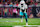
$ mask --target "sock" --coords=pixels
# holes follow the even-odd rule
[[[22,19],[22,16],[19,17]]]
[[[26,24],[28,22],[26,18]]]

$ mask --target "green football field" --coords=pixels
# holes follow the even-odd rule
[[[23,17],[23,22],[21,22],[21,18],[3,18],[1,19],[0,17],[0,26],[15,26],[20,25],[21,26],[26,25],[25,17],[24,19]],[[40,18],[28,18],[28,25],[40,25]]]

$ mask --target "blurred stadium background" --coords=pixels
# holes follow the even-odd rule
[[[21,19],[20,19],[20,16],[19,16],[19,10],[20,10],[20,8],[18,8],[18,5],[21,0],[0,0],[0,26],[8,26],[9,25],[9,26],[13,26],[13,25],[25,25],[26,22],[25,22],[25,19],[23,18],[24,22],[23,23],[20,22]],[[24,0],[25,2],[28,5],[27,14],[28,14],[28,23],[29,25],[40,25],[40,0]],[[15,21],[18,21],[18,22],[15,22]],[[17,12],[16,11],[17,11]],[[14,21],[14,22],[13,22]]]

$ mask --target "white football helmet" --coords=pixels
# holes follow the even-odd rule
[[[25,2],[26,1],[22,0],[20,2],[20,4],[25,4]]]
[[[22,8],[24,9],[25,8],[26,10],[27,6],[24,0],[21,0],[18,6],[20,8],[24,7]]]

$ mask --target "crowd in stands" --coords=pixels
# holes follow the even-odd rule
[[[21,0],[0,0],[0,18],[1,16],[3,17],[5,15],[5,17],[7,17],[7,14],[9,16],[11,15],[12,16],[12,15],[16,15],[16,14],[19,15],[19,8],[18,8],[18,5],[20,3]],[[28,14],[31,19],[31,16],[34,17],[32,16],[32,6],[38,6],[40,2],[40,0],[24,0],[25,2],[28,5]],[[39,17],[40,17],[40,14]],[[18,12],[17,12],[18,11]],[[3,14],[2,13],[3,13]],[[2,15],[3,15],[3,16]]]
[[[18,5],[21,0],[0,0],[0,5],[14,5],[18,6]],[[33,4],[38,5],[36,4],[40,3],[40,0],[24,0],[27,5],[32,5]]]

